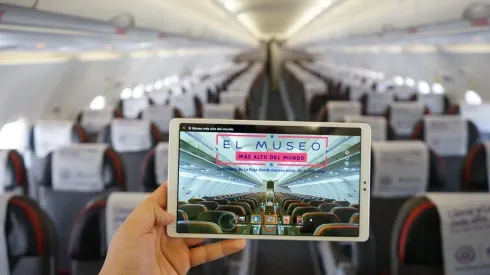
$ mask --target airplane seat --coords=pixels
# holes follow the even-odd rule
[[[143,110],[138,114],[137,118],[143,120],[147,120],[154,124],[159,131],[161,136],[161,141],[168,142],[169,136],[169,125],[170,121],[174,118],[183,118],[181,111],[177,108],[171,106],[161,105],[151,105],[144,110]]]
[[[319,205],[319,209],[323,212],[328,212],[329,214],[331,210],[336,207],[341,207],[341,205],[334,203],[330,203],[324,202],[326,203],[323,203]]]
[[[396,136],[396,140],[410,140],[414,128],[419,121],[426,115],[430,115],[430,109],[419,102],[395,102],[388,107],[384,115],[386,119],[393,128]]]
[[[219,203],[218,203],[214,201],[201,201],[196,203],[199,204],[203,205],[209,210],[215,210],[220,206]],[[245,203],[246,205],[250,207],[249,205]]]
[[[202,116],[199,118],[216,119],[230,119],[228,120],[237,119],[245,119],[245,116],[235,105],[231,104],[205,104],[203,105],[203,109]]]
[[[122,112],[118,109],[104,109],[98,110],[86,109],[79,112],[75,121],[76,123],[80,125],[86,130],[88,137],[88,142],[96,142],[98,133],[115,118],[123,118]]]
[[[356,101],[342,101],[330,101],[326,102],[324,106],[320,110],[317,114],[316,121],[325,122],[343,122],[346,116],[360,116],[362,109],[360,102]]]
[[[233,206],[231,205],[241,206],[245,211],[245,212],[247,215],[252,213],[252,209],[248,203],[242,202],[230,202],[230,204],[228,205]],[[215,209],[209,209],[212,210],[217,210]]]
[[[179,206],[189,204],[188,202],[184,201],[178,201],[177,205]]]
[[[319,207],[322,204],[327,202],[323,200],[311,200],[313,201],[309,201],[309,203],[310,205],[315,207]]]
[[[256,206],[255,201],[246,199],[242,199],[237,202],[244,202],[250,205],[251,209],[254,210],[255,210]]]
[[[187,205],[182,205],[178,207],[178,209],[184,211],[187,215],[189,220],[194,221],[192,220],[197,220],[200,214],[208,210],[206,207],[206,206],[199,204],[185,204]]]
[[[145,192],[152,192],[156,190],[161,184],[167,181],[168,167],[168,152],[169,148],[167,142],[159,142],[145,157],[143,163],[141,167],[141,183]]]
[[[300,230],[301,233],[314,233],[317,228],[323,224],[340,223],[340,222],[339,218],[335,215],[330,213],[316,212],[312,212],[314,213],[307,213],[303,215],[303,224]]]
[[[359,222],[360,214],[358,213],[356,213],[352,215],[349,221],[349,223],[355,224],[359,224]]]
[[[433,93],[427,94],[422,94],[418,93],[418,94],[413,95],[411,99],[413,101],[418,101],[423,103],[430,111],[430,113],[435,114],[449,114],[448,112],[452,106],[449,97],[445,94],[437,94]]]
[[[335,224],[325,224],[318,227],[317,228],[313,234],[315,236],[319,236],[342,237],[359,237],[359,225],[352,224],[348,224],[339,223]]]
[[[57,261],[57,237],[52,222],[38,204],[29,197],[10,193],[11,194],[0,194],[0,219],[3,223],[0,230],[0,249],[3,251],[0,260],[0,274],[11,275],[19,275],[30,274],[35,275],[54,274]]]
[[[71,229],[68,249],[68,253],[71,263],[72,275],[98,275],[104,263],[111,239],[119,227],[126,219],[129,215],[150,193],[113,192],[109,194],[101,194],[91,199],[78,213]]]
[[[375,268],[377,275],[390,270],[390,255],[389,246],[392,233],[393,222],[403,204],[412,196],[422,192],[443,190],[445,182],[443,165],[440,158],[421,141],[393,141],[389,142],[376,142],[372,144],[371,171],[371,181],[370,218],[371,237],[375,250]],[[364,257],[373,252],[370,246],[356,246],[358,253]]]
[[[458,116],[442,116],[438,117],[428,116],[416,124],[411,139],[425,141],[431,149],[441,157],[445,164],[446,176],[445,180],[447,185],[445,191],[458,191],[460,187],[460,172],[464,161],[464,157],[471,148],[480,142],[480,134],[474,123],[463,119]],[[433,124],[437,122],[436,127],[426,127],[427,123]],[[430,138],[426,137],[430,134]]]
[[[314,200],[315,199],[306,198],[304,199],[302,199],[301,202],[305,203],[309,203],[309,202]]]
[[[478,144],[472,147],[469,151],[463,162],[461,173],[461,188],[460,188],[462,192],[489,192],[489,176],[490,170],[488,169],[490,160],[489,156],[490,152],[490,143],[486,143],[484,144]]]
[[[251,100],[250,96],[248,95],[248,91],[243,91],[245,92],[229,92],[220,94],[220,98],[219,99],[218,104],[232,104],[237,107],[235,117],[241,117],[238,119],[246,119],[246,117],[249,117],[251,108],[250,109],[252,103]]]
[[[28,134],[27,146],[26,150],[29,154],[26,157],[25,161],[31,165],[28,170],[29,174],[29,194],[32,198],[37,199],[39,194],[39,185],[43,178],[43,174],[45,165],[45,160],[48,154],[60,147],[67,145],[88,142],[88,133],[81,126],[70,121],[39,120],[31,129]]]
[[[307,213],[320,213],[321,211],[318,207],[314,207],[307,205],[309,206],[299,206],[294,208],[291,214],[291,220],[293,224],[296,224],[297,222],[297,218],[302,216]]]
[[[220,227],[221,231],[227,231],[229,232],[235,229],[231,227],[223,228],[223,226],[228,226],[228,222],[232,220],[234,221],[234,225],[238,223],[238,218],[235,213],[227,211],[213,211],[209,210],[201,213],[197,219],[197,221],[214,223],[215,224]]]
[[[286,199],[285,201],[284,199],[282,206],[283,206],[283,210],[286,211],[287,211],[289,206],[294,203],[301,203],[301,201],[300,200],[292,199]]]
[[[309,207],[311,206],[307,203],[294,203],[290,204],[287,210],[287,214],[290,215],[292,215],[293,212],[296,208],[301,207]]]
[[[421,196],[412,198],[404,204],[395,220],[391,244],[391,274],[396,275],[420,274],[421,275],[441,275],[445,274],[444,270],[443,247],[443,238],[441,235],[441,219],[436,206],[428,196]],[[448,261],[453,261],[465,256],[474,257],[470,255],[473,248],[469,245],[468,255],[460,255],[460,252],[451,253],[451,259],[445,259]],[[449,205],[457,206],[460,202],[457,197],[453,203],[448,201]],[[464,259],[460,259],[463,264]],[[470,235],[467,236],[471,239]]]
[[[99,133],[98,139],[98,143],[107,144],[113,148],[121,157],[123,161],[127,177],[127,187],[128,191],[132,191],[139,192],[145,189],[142,183],[144,173],[141,170],[141,165],[145,162],[145,158],[150,151],[161,141],[161,136],[157,127],[152,123],[145,120],[123,119],[115,119]]]
[[[28,174],[24,162],[22,155],[18,151],[14,150],[0,150],[0,158],[3,162],[4,168],[0,169],[3,173],[2,178],[2,184],[0,187],[0,194],[5,193],[11,193],[15,194],[29,196],[29,191]]]
[[[222,229],[216,224],[211,222],[199,221],[178,221],[177,226],[177,231],[180,232],[190,233],[197,234],[219,234],[223,233]]]
[[[358,204],[352,204],[348,207],[351,207],[359,209],[360,207],[360,205]]]
[[[335,201],[332,203],[337,204],[343,207],[346,207],[350,205],[350,202],[346,201]]]
[[[236,205],[221,205],[215,210],[218,211],[226,211],[231,212],[238,216],[239,217],[243,217],[247,214],[244,208],[240,206]]]
[[[95,196],[103,194],[107,194],[111,192],[125,190],[126,181],[125,174],[121,159],[112,149],[100,144],[79,144],[61,148],[48,155],[46,162],[43,180],[40,182],[39,199],[40,205],[53,220],[59,235],[59,250],[60,268],[64,269],[68,268],[68,260],[66,252],[70,230],[77,214],[85,205],[89,201]]]
[[[205,200],[197,198],[191,198],[193,199],[189,199],[188,202],[191,204],[199,204],[197,203],[202,202]]]
[[[144,110],[146,110],[149,106],[154,105],[154,101],[151,98],[144,96],[139,98],[134,98],[122,99],[118,101],[117,106],[116,104],[118,111],[119,109],[123,116],[123,118],[130,119],[136,119],[140,113]]]
[[[355,214],[359,214],[359,209],[354,208],[350,207],[334,207],[330,212],[338,217],[341,223],[350,223],[350,221],[353,215]]]
[[[214,201],[218,203],[220,205],[227,205],[231,202],[229,200],[225,199],[215,199]]]
[[[187,212],[185,212],[182,210],[178,210],[177,213],[177,220],[180,221],[188,221],[189,219],[186,213]]]
[[[383,116],[388,108],[394,101],[394,94],[389,92],[382,93],[378,92],[371,92],[363,95],[360,99],[361,104],[362,108],[362,114],[372,116]]]

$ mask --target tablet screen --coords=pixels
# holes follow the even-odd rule
[[[305,236],[359,237],[358,224],[360,193],[361,141],[361,128],[351,128],[245,125],[205,124],[191,124],[181,123],[179,130],[178,213],[177,233],[182,233]]]

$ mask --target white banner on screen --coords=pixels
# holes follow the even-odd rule
[[[368,93],[367,96],[367,113],[370,115],[382,115],[391,104],[393,101],[393,93],[390,93],[387,92],[383,93]]]
[[[340,122],[344,121],[345,117],[345,116],[354,115],[361,115],[361,105],[359,102],[355,101],[329,101],[326,105],[326,106],[328,113],[328,121],[331,122]]]
[[[413,128],[417,122],[423,118],[424,114],[424,106],[422,103],[414,102],[395,102],[391,104],[391,111],[390,122],[393,127],[395,132],[400,135],[409,135],[413,132]]]
[[[490,194],[486,193],[459,193],[455,194],[447,193],[428,193],[427,196],[437,208],[440,219],[443,258],[444,272],[445,275],[485,275],[490,274],[490,258],[489,254],[490,242],[488,237],[490,234]]]
[[[108,108],[107,109],[97,110],[90,110],[90,109],[82,111],[81,121],[81,125],[87,132],[92,133],[96,133],[102,130],[102,128],[110,124],[110,123],[113,118],[113,110]]]
[[[139,114],[149,106],[149,101],[147,97],[142,97],[140,98],[135,98],[123,99],[122,104],[123,114],[125,118],[137,118]]]
[[[62,146],[68,145],[72,143],[73,122],[69,121],[41,120],[35,123],[34,130],[34,139],[35,153],[38,158],[42,158],[46,157],[49,153],[58,148]]]
[[[234,119],[236,107],[234,105],[230,104],[206,104],[204,105],[203,106],[203,116],[204,118],[217,119]]]
[[[157,181],[159,185],[167,181],[168,177],[168,166],[169,148],[169,144],[163,142],[158,144],[155,150],[155,170]]]
[[[462,156],[466,155],[468,143],[468,124],[466,120],[458,116],[426,116],[424,119],[425,140],[429,147],[441,156]]]
[[[373,182],[372,197],[408,197],[427,190],[429,170],[429,151],[426,145],[420,141],[392,141],[390,142],[373,142],[372,144],[375,167]]]
[[[364,123],[370,125],[371,129],[371,134],[373,142],[374,141],[383,141],[387,140],[387,122],[385,117],[379,116],[345,116],[345,122],[352,123]]]
[[[111,139],[113,148],[118,152],[135,152],[148,150],[152,147],[151,125],[150,121],[144,120],[118,119],[112,121],[111,128]]]
[[[109,197],[107,201],[105,217],[106,219],[106,236],[107,246],[109,246],[113,236],[119,227],[127,218],[137,206],[145,200],[149,195],[149,193],[116,192],[112,192]]]
[[[143,114],[142,118],[151,122],[155,124],[160,131],[161,132],[165,133],[169,132],[169,124],[173,117],[174,112],[174,108],[170,106],[156,105],[155,105],[148,107],[143,113]]]

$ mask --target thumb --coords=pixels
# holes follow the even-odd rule
[[[128,230],[127,234],[138,235],[145,234],[149,232],[156,226],[165,226],[173,222],[175,219],[173,215],[167,212],[156,202],[154,198],[150,196],[137,207],[128,217],[121,227],[121,230]]]

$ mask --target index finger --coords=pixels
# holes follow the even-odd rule
[[[225,240],[219,242],[206,245],[194,248],[190,250],[190,263],[192,267],[200,265],[208,262],[213,261],[237,252],[245,248],[246,244],[245,240]]]
[[[168,186],[168,182],[165,182],[150,195],[151,198],[161,207],[165,209],[167,208],[167,202]]]

